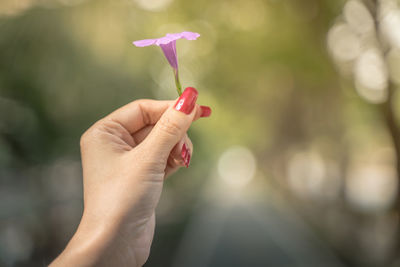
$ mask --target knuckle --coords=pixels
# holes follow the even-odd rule
[[[159,122],[159,126],[161,131],[169,135],[174,135],[172,136],[180,135],[180,134],[182,131],[182,126],[178,123],[167,117],[162,117]]]
[[[81,135],[80,140],[80,145],[81,149],[85,148],[87,145],[89,137],[88,138],[89,132],[90,129],[89,129],[87,130]]]
[[[97,122],[88,129],[83,133],[80,139],[80,145],[81,149],[85,149],[91,142],[91,140],[95,139],[96,134],[99,132],[99,122]]]

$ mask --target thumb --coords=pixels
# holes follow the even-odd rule
[[[182,139],[189,128],[195,117],[198,112],[196,108],[196,102],[198,95],[198,91],[194,88],[188,86],[176,102],[175,105],[167,109],[161,117],[145,140],[141,143],[142,147],[148,156],[152,159],[167,160],[171,151],[178,142]]]

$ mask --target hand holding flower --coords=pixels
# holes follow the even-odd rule
[[[135,101],[121,108],[94,124],[81,138],[81,147],[84,183],[84,212],[77,231],[62,254],[53,262],[50,266],[141,266],[147,261],[153,237],[155,224],[155,209],[159,200],[165,177],[172,173],[182,166],[188,166],[193,150],[193,146],[186,133],[192,122],[201,117],[209,116],[211,111],[209,107],[196,105],[198,92],[193,88],[187,88],[176,102],[168,101],[143,100]]]

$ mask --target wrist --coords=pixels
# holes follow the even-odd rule
[[[112,250],[114,250],[116,246],[117,228],[115,224],[106,224],[104,220],[89,220],[84,214],[77,230],[65,249],[54,261],[50,266],[108,266],[107,262],[111,259],[113,254]]]

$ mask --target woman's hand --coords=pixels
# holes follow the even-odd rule
[[[192,122],[200,117],[210,116],[211,111],[209,107],[196,105],[198,92],[189,86],[175,103],[168,101],[141,100],[130,103],[97,122],[85,132],[81,139],[81,148],[84,183],[84,212],[77,231],[62,254],[53,262],[51,266],[141,266],[147,261],[153,237],[155,224],[155,209],[159,200],[165,177],[175,171],[182,166],[188,166],[193,150],[192,144],[186,133]]]

